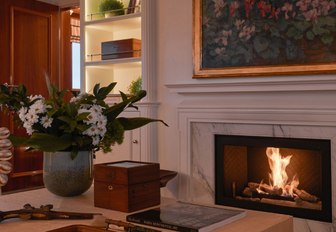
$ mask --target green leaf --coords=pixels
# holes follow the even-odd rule
[[[84,112],[82,113],[81,113],[76,116],[76,120],[78,121],[87,120],[87,117],[91,114],[88,112]]]
[[[327,35],[323,35],[321,38],[321,40],[324,44],[328,45],[331,45],[333,43],[334,39],[335,38],[331,35],[329,34],[325,34]]]
[[[26,137],[16,136],[11,134],[9,137],[9,139],[12,143],[14,147],[19,146],[23,144],[24,146],[26,143],[26,141],[30,138]]]
[[[315,36],[313,32],[309,30],[309,31],[306,32],[306,38],[309,40],[314,40]]]
[[[253,41],[253,43],[255,50],[259,53],[266,50],[269,46],[269,42],[266,38],[259,36],[257,36]]]
[[[291,38],[295,37],[298,33],[298,30],[294,27],[290,27],[287,32],[286,35]]]
[[[140,90],[137,95],[131,97],[126,99],[121,102],[116,104],[105,110],[105,114],[107,115],[107,119],[110,121],[110,120],[114,120],[119,114],[123,112],[125,108],[130,107],[136,107],[132,105],[132,104],[140,100],[146,96],[146,91],[144,90]]]
[[[25,140],[22,144],[24,144],[35,149],[48,152],[52,152],[65,150],[71,146],[71,139],[68,137],[58,137],[53,135],[42,133],[33,133],[31,137],[30,138]]]
[[[322,35],[328,33],[330,32],[328,30],[321,27],[317,25],[314,25],[312,31],[315,35]]]
[[[143,126],[149,123],[156,122],[160,122],[164,124],[164,125],[168,127],[168,123],[167,125],[163,120],[146,118],[142,117],[128,118],[120,117],[116,119],[121,123],[125,130],[131,130],[142,127]]]
[[[98,100],[105,99],[107,96],[113,89],[117,83],[115,82],[113,82],[108,85],[108,86],[100,88],[95,96],[96,96]]]
[[[96,97],[98,94],[98,92],[100,88],[100,84],[99,83],[95,85],[93,91],[93,93]]]

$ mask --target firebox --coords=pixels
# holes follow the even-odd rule
[[[330,140],[320,139],[290,138],[224,135],[215,135],[215,198],[216,204],[224,205],[248,209],[272,212],[292,215],[296,217],[322,221],[331,222],[331,152]]]

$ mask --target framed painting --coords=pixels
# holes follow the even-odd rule
[[[287,75],[304,74],[323,74],[336,72],[336,5],[335,0],[229,0],[193,0],[193,46],[194,78],[204,78],[238,76]]]

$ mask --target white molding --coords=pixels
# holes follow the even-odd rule
[[[212,93],[246,92],[274,92],[283,91],[287,92],[310,91],[315,91],[336,90],[336,75],[322,75],[318,76],[303,76],[269,77],[271,78],[264,77],[254,78],[256,77],[244,78],[228,78],[216,79],[216,82],[209,82],[209,80],[198,79],[195,84],[195,81],[188,83],[168,83],[165,85],[172,93],[187,94]]]
[[[157,84],[156,67],[156,58],[155,53],[156,41],[155,34],[156,23],[155,14],[156,10],[155,6],[157,1],[149,0],[143,0],[141,3],[141,25],[142,31],[141,29],[142,51],[142,81],[143,89],[147,90],[148,94],[146,97],[147,101],[155,101],[157,97],[156,93],[157,89],[156,84]]]

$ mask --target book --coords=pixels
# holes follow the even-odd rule
[[[202,232],[211,231],[219,227],[244,217],[246,215],[246,211],[226,209],[180,202],[176,202],[170,204],[161,206],[153,209],[149,209],[144,211],[131,214],[126,216],[126,220],[130,222],[151,226],[172,230],[186,232]]]

